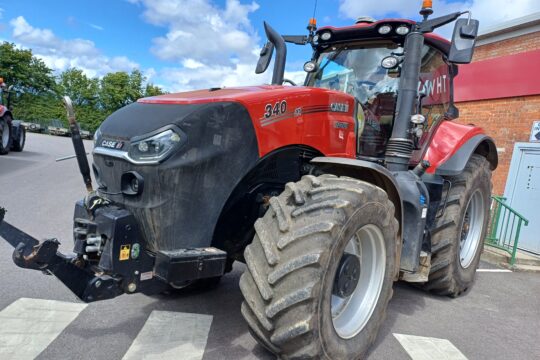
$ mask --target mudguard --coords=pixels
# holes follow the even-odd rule
[[[494,170],[498,164],[498,158],[495,144],[492,138],[486,135],[480,134],[471,138],[465,143],[445,162],[436,169],[435,174],[443,176],[453,176],[462,173],[471,156],[475,153],[479,153],[487,158],[491,165],[491,170]]]
[[[354,159],[337,157],[317,157],[310,161],[318,167],[321,171],[333,174],[339,176],[348,176],[368,182],[380,187],[385,190],[389,198],[393,203],[395,207],[395,212],[399,225],[399,229],[397,243],[399,255],[402,251],[402,239],[404,231],[403,228],[408,223],[403,221],[404,217],[403,211],[404,207],[399,186],[394,176],[389,170],[382,166],[372,162]],[[396,269],[400,268],[400,256],[396,257]]]
[[[430,174],[444,175],[448,176],[460,174],[473,153],[477,153],[486,157],[491,165],[492,171],[498,166],[498,158],[495,143],[481,128],[473,125],[466,125],[455,123],[451,121],[444,121],[438,128],[431,141],[423,159],[429,161],[430,165],[426,172]]]

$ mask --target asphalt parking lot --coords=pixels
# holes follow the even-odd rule
[[[58,327],[48,343],[28,342],[34,353],[20,348],[20,358],[57,359],[120,359],[143,358],[143,347],[151,339],[161,342],[166,333],[169,340],[181,333],[183,343],[163,342],[161,359],[168,359],[174,350],[177,359],[274,359],[251,338],[240,314],[241,295],[237,284],[244,266],[236,263],[234,271],[226,276],[218,288],[210,292],[187,292],[170,295],[146,296],[138,294],[121,296],[115,299],[82,306],[73,305],[73,319]],[[540,359],[540,273],[491,272],[493,267],[482,263],[484,271],[478,272],[477,283],[470,293],[458,299],[443,298],[429,295],[406,284],[396,283],[386,320],[368,359],[411,359],[396,334],[448,340],[459,352],[452,355],[441,354],[439,358],[456,359]],[[72,214],[74,202],[84,195],[84,188],[75,160],[55,162],[55,158],[72,154],[71,139],[29,133],[25,151],[0,157],[0,205],[7,208],[6,221],[38,238],[57,237],[62,243],[62,251],[71,251]],[[56,279],[38,272],[16,268],[11,259],[12,246],[0,239],[0,333],[8,331],[5,318],[21,328],[20,337],[32,338],[32,320],[17,313],[14,308],[30,304],[35,308],[42,306],[45,312],[62,315],[67,306],[62,302],[56,311],[47,300],[78,303],[77,299]],[[417,342],[417,355],[423,351],[424,359],[434,358],[429,348],[435,342]],[[13,352],[9,353],[9,345],[0,335],[0,358],[13,358]],[[93,144],[88,141],[86,145],[89,152]]]

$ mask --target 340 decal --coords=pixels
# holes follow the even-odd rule
[[[265,105],[265,109],[264,118],[268,118],[281,115],[285,113],[287,109],[287,103],[284,99],[283,101],[279,101],[274,104],[269,104]]]

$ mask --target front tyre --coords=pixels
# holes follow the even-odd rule
[[[242,312],[252,334],[263,346],[284,359],[357,359],[363,357],[375,339],[380,326],[384,319],[386,307],[392,295],[392,283],[397,270],[395,264],[398,224],[394,216],[394,207],[383,190],[368,183],[354,179],[324,175],[319,177],[305,176],[298,183],[288,183],[284,192],[270,200],[271,209],[255,223],[256,234],[253,241],[245,250],[247,269],[240,279],[240,287],[243,295]]]
[[[491,189],[491,175],[490,164],[484,156],[473,154],[461,175],[446,178],[453,184],[447,194],[443,194],[443,198],[448,197],[446,209],[443,215],[437,219],[431,236],[432,250],[431,267],[428,281],[423,285],[424,289],[436,294],[456,297],[462,294],[472,287],[482,251],[489,218],[489,213]]]

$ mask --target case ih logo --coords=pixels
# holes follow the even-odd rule
[[[123,148],[124,143],[120,141],[107,140],[103,140],[101,144],[102,147],[113,149],[117,149],[118,150]]]
[[[334,112],[339,112],[348,113],[349,111],[349,104],[347,103],[332,103],[331,106],[331,111]]]

